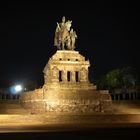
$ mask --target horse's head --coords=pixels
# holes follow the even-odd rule
[[[69,31],[72,23],[73,22],[68,20],[65,24],[66,29]]]

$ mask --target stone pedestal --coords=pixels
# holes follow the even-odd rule
[[[44,73],[44,80],[45,82],[42,88],[31,92],[27,92],[22,95],[20,99],[22,105],[26,108],[30,108],[32,113],[49,112],[75,112],[79,113],[92,112],[111,112],[111,106],[112,104],[111,97],[108,92],[109,91],[97,91],[96,89],[96,85],[93,84],[89,82],[88,75],[88,69],[90,65],[89,61],[84,58],[78,51],[63,50],[59,51],[58,51],[50,58],[43,71]]]
[[[66,83],[68,82],[72,83],[79,82],[88,82],[88,68],[90,65],[89,61],[86,61],[84,57],[81,55],[80,55],[78,51],[68,51],[60,50],[62,51],[57,51],[49,60],[49,61],[45,67],[43,72],[47,76],[43,77],[45,78],[45,83],[50,83],[55,81],[56,82]]]

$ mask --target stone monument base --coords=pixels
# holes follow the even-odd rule
[[[88,68],[90,65],[89,61],[84,58],[78,51],[64,50],[59,50],[50,58],[47,64],[44,69],[44,81],[45,83],[41,89],[39,89],[32,91],[24,93],[20,98],[20,101],[23,106],[24,107],[31,110],[31,113],[52,112],[71,112],[75,113],[96,112],[111,112],[112,108],[111,106],[112,104],[111,96],[109,95],[108,91],[97,91],[95,85],[89,82],[88,77]]]
[[[45,85],[42,89],[38,89],[34,91],[27,92],[22,95],[20,99],[20,102],[24,108],[30,110],[31,113],[40,113],[51,112],[55,112],[82,113],[91,113],[98,112],[111,113],[112,109],[112,103],[111,98],[108,92],[109,91],[99,91],[92,89],[85,89],[61,88],[54,88],[56,89],[46,88]]]

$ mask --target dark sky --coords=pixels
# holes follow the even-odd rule
[[[68,19],[73,21],[72,27],[76,30],[78,37],[76,44],[76,49],[88,59],[91,61],[90,78],[92,81],[96,77],[103,74],[112,69],[119,68],[125,66],[129,66],[134,67],[138,71],[140,70],[139,61],[139,55],[140,37],[139,33],[140,29],[139,14],[140,16],[139,4],[131,1],[121,2],[113,2],[113,3],[105,1],[94,1],[93,3],[89,2],[85,3],[81,1],[63,1],[43,3],[9,3],[1,4],[0,13],[1,22],[0,23],[0,30],[1,34],[0,43],[0,87],[7,86],[13,83],[18,82],[33,81],[38,82],[39,85],[42,85],[43,81],[43,75],[42,71],[48,60],[51,55],[55,53],[57,48],[53,46],[54,33],[56,26],[56,22],[60,22],[63,15]]]

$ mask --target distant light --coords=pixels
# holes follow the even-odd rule
[[[18,92],[22,90],[22,86],[20,85],[16,85],[15,88],[16,92]]]
[[[19,92],[23,90],[21,89],[23,89],[21,85],[15,85],[16,86],[12,86],[10,89],[11,93],[14,94],[18,93]]]

